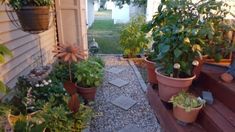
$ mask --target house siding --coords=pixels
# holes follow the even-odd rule
[[[40,51],[40,44],[42,48],[42,53],[43,57],[42,57],[44,65],[50,63],[52,63],[54,59],[52,54],[53,46],[57,44],[57,41],[55,24],[48,30],[44,32],[37,34],[32,34],[24,32],[20,29],[14,26],[9,19],[5,10],[5,6],[4,5],[0,5],[0,44],[3,44],[11,50],[13,54],[13,58],[6,58],[6,62],[4,64],[0,64],[0,79],[4,81],[10,88],[13,88],[19,76],[28,74],[31,69],[39,65],[41,65],[40,60],[41,56]]]

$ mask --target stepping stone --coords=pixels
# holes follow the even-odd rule
[[[124,71],[124,68],[119,68],[113,67],[107,70],[107,71],[115,74],[119,74],[120,72]]]
[[[119,79],[116,79],[109,81],[109,83],[118,87],[121,87],[126,85],[130,82],[126,81],[124,81],[124,80],[117,78]]]
[[[110,102],[113,104],[125,110],[127,110],[131,108],[132,106],[136,104],[136,101],[132,99],[129,97],[127,97],[122,95],[120,96],[114,100]]]
[[[144,132],[144,130],[140,128],[139,128],[135,125],[132,124],[128,125],[122,129],[117,132]]]

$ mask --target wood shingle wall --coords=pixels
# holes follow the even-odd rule
[[[52,26],[49,30],[39,34],[34,35],[22,31],[13,25],[9,19],[5,10],[5,6],[1,5],[0,6],[0,44],[3,44],[9,48],[12,52],[14,56],[13,58],[7,58],[5,63],[4,64],[0,64],[0,79],[4,81],[10,88],[13,88],[19,76],[27,74],[32,68],[41,65],[40,56],[40,44],[42,48],[42,51],[44,64],[51,63],[52,63],[54,58],[53,57],[52,51],[53,49],[53,45],[56,45],[57,41],[56,34],[56,30],[55,26]]]

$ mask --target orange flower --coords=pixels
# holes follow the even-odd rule
[[[52,52],[57,54],[54,56],[60,58],[64,61],[67,62],[76,62],[80,60],[82,60],[85,55],[81,50],[80,52],[78,46],[75,46],[75,44],[71,44],[65,43],[67,44],[60,44],[56,46],[55,45],[55,50]]]

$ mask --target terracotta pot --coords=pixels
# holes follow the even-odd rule
[[[23,30],[26,31],[43,31],[48,29],[49,23],[49,7],[47,6],[36,7],[34,6],[25,6],[27,7],[22,7],[21,9],[16,11],[16,13],[17,15]]]
[[[192,123],[196,121],[194,120],[196,120],[200,110],[202,109],[203,105],[200,105],[202,106],[196,108],[192,108],[191,111],[187,112],[187,110],[186,112],[183,106],[178,105],[174,107],[173,108],[173,114],[176,119],[185,123]]]
[[[147,73],[148,77],[147,75],[148,81],[148,82],[154,84],[158,84],[157,77],[155,71],[155,62],[149,61],[146,57],[145,60],[147,71]]]
[[[91,101],[95,100],[96,90],[96,88],[94,87],[89,88],[85,88],[78,86],[77,88],[77,92],[86,100]]]
[[[189,89],[189,85],[190,87],[194,78],[195,80],[196,75],[192,76],[194,77],[184,78],[176,78],[170,77],[163,75],[157,71],[161,69],[155,69],[155,71],[157,75],[158,85],[159,91],[159,95],[161,99],[162,100],[168,102],[170,98],[174,95],[178,94],[179,92],[183,90],[186,91]]]

